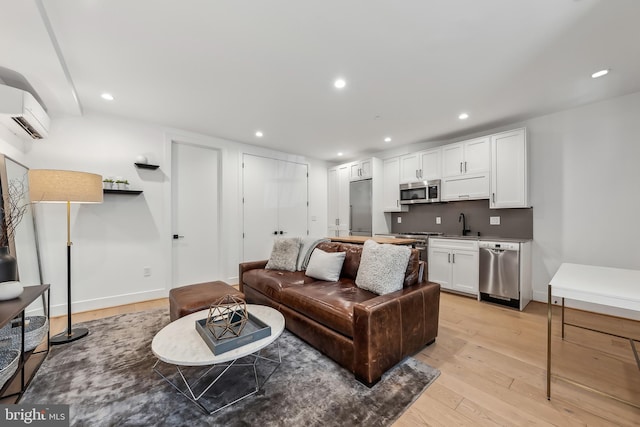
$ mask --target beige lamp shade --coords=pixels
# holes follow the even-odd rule
[[[102,179],[101,175],[91,173],[83,172],[60,170],[33,169],[28,171],[29,185],[29,190],[31,202],[60,202],[83,203],[103,203],[103,198]]]

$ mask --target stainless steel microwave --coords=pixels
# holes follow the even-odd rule
[[[440,202],[441,195],[440,190],[441,180],[431,180],[429,181],[421,181],[404,184],[400,184],[400,204],[408,204],[429,203]]]

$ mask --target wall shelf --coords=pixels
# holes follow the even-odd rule
[[[140,190],[127,190],[107,189],[103,189],[103,193],[106,194],[119,194],[134,195],[138,195],[142,193],[144,191]]]
[[[147,169],[154,170],[159,168],[159,165],[148,164],[144,163],[134,163],[136,167],[144,169]]]

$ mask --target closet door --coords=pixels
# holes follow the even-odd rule
[[[274,237],[299,237],[306,236],[308,232],[308,190],[307,165],[245,154],[243,158],[243,261],[267,260],[271,252]]]
[[[277,227],[278,235],[286,237],[302,237],[307,235],[308,231],[308,224],[307,220],[308,210],[307,171],[308,165],[283,161],[278,161],[278,212]]]
[[[274,234],[277,230],[278,198],[278,169],[276,160],[244,154],[243,159],[243,261],[251,261],[267,259],[271,251]]]

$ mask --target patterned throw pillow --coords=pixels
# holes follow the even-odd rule
[[[296,267],[300,246],[300,238],[282,238],[278,237],[275,238],[271,255],[265,268],[276,270],[296,271]]]
[[[364,245],[356,279],[356,285],[362,289],[368,290],[379,295],[383,295],[389,293],[402,289],[406,270],[411,253],[411,248],[404,246],[385,244],[379,244],[372,240],[367,240]]]

